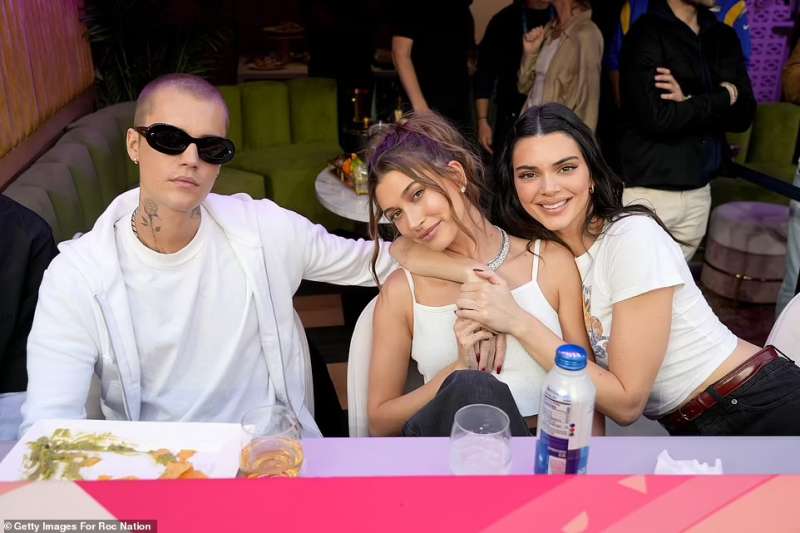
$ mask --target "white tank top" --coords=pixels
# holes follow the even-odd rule
[[[411,356],[415,361],[426,383],[445,367],[455,361],[458,356],[457,342],[453,330],[456,317],[454,312],[456,308],[455,304],[434,307],[420,304],[416,301],[413,278],[410,273],[404,269],[411,290],[413,302],[413,332]],[[506,356],[500,375],[493,374],[501,381],[507,384],[522,416],[526,417],[538,414],[541,386],[546,374],[542,368],[514,337],[508,336]],[[562,334],[557,313],[547,300],[537,282],[538,267],[540,258],[539,254],[541,241],[537,240],[534,245],[534,254],[531,280],[511,291],[514,298],[523,309],[538,319],[561,338]]]

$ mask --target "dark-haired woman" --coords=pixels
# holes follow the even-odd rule
[[[405,123],[392,126],[371,145],[369,187],[371,206],[371,228],[374,236],[378,218],[385,216],[405,238],[428,250],[487,263],[504,282],[510,298],[538,320],[552,337],[589,347],[583,324],[579,273],[567,248],[532,237],[532,241],[515,238],[488,222],[480,207],[484,190],[481,161],[453,127],[433,112],[411,115]],[[455,317],[459,284],[421,276],[399,269],[391,274],[382,287],[374,312],[372,353],[369,376],[368,417],[371,435],[449,435],[455,410],[468,403],[492,403],[509,414],[512,434],[526,435],[539,411],[540,389],[545,372],[514,338],[508,337],[504,361],[491,364],[474,347],[493,335],[469,319]],[[410,392],[403,391],[411,358],[424,377],[424,385]]]
[[[622,207],[622,183],[605,162],[590,130],[574,113],[556,103],[532,108],[517,121],[500,157],[496,211],[503,226],[517,236],[540,231],[571,248],[582,277],[586,328],[597,360],[589,368],[597,390],[597,409],[619,423],[630,424],[642,414],[659,421],[673,435],[800,435],[800,368],[772,347],[761,349],[736,337],[718,320],[695,284],[680,249],[654,213],[642,206]],[[458,301],[458,316],[474,320],[491,329],[512,334],[543,367],[551,369],[558,340],[509,298],[505,281],[489,273],[481,274],[488,282],[465,282]],[[395,253],[414,270],[459,279],[463,266],[447,271],[418,250],[408,254],[401,245]]]

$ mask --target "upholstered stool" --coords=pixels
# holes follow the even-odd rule
[[[719,206],[712,211],[707,237],[704,262],[701,279],[704,286],[719,295],[744,302],[757,303],[775,303],[784,275],[789,213],[788,206],[759,202],[731,202]]]

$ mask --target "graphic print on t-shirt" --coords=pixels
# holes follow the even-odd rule
[[[595,355],[596,361],[604,366],[607,366],[607,347],[609,336],[604,334],[602,322],[598,318],[591,315],[591,287],[584,283],[582,286],[583,290],[583,305],[585,326],[588,334],[591,345]]]

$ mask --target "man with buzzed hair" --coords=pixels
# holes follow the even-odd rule
[[[101,215],[89,233],[60,245],[60,254],[45,273],[28,346],[29,385],[21,433],[39,418],[85,418],[85,404],[93,372],[101,379],[101,409],[107,419],[239,422],[244,412],[259,405],[279,403],[292,407],[306,436],[319,436],[306,392],[310,375],[307,341],[291,300],[302,278],[340,284],[372,285],[370,270],[371,243],[338,238],[299,215],[266,200],[254,200],[245,195],[225,196],[209,194],[223,164],[233,159],[234,144],[225,138],[229,113],[218,90],[194,75],[172,74],[154,80],[140,93],[134,126],[127,131],[126,146],[131,160],[139,166],[140,188],[119,195]],[[384,255],[378,264],[381,278],[391,270],[391,260]]]

